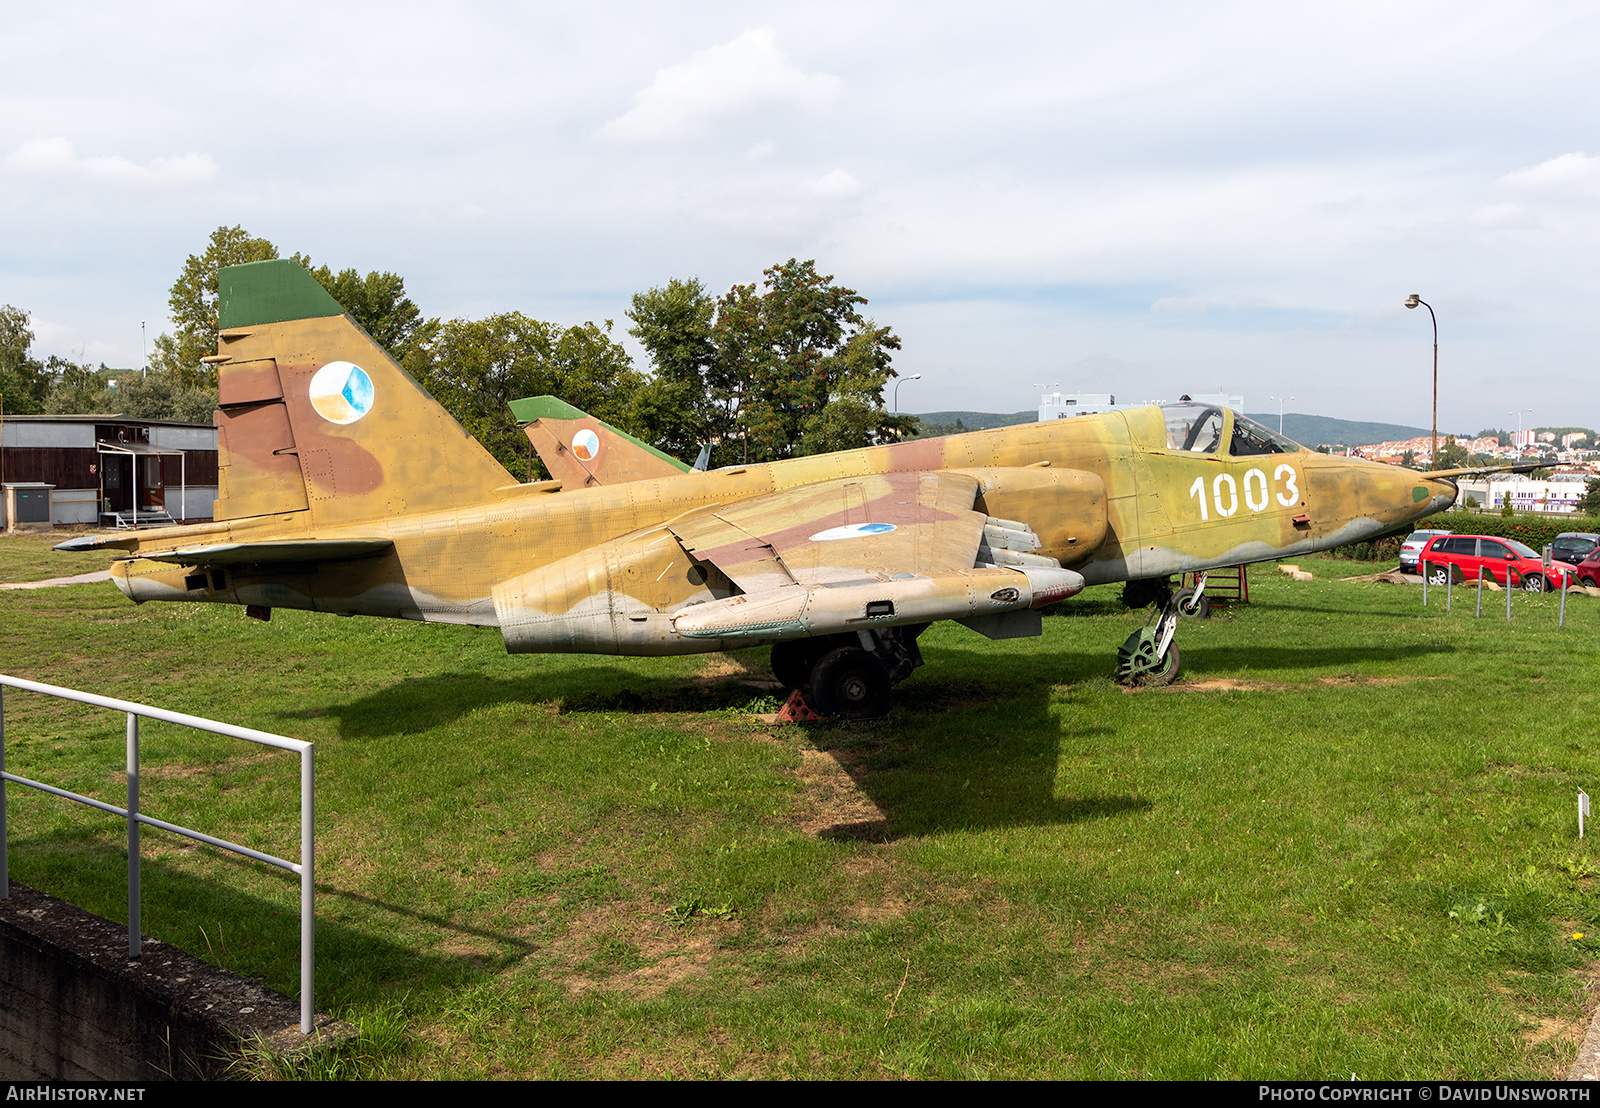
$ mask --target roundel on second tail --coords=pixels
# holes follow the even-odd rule
[[[346,425],[356,422],[369,412],[373,404],[375,392],[371,379],[364,370],[350,362],[336,361],[325,365],[317,371],[310,383],[309,394],[312,405],[323,418],[336,424]]]
[[[828,529],[810,536],[810,541],[834,541],[885,533],[897,530],[896,525],[879,522],[874,523],[852,524]]]
[[[575,455],[582,461],[594,460],[598,454],[600,446],[598,437],[593,430],[583,429],[573,436],[572,448]]]

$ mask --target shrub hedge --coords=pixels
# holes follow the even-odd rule
[[[1417,522],[1416,527],[1519,540],[1537,551],[1563,533],[1574,532],[1600,533],[1600,518],[1571,516],[1555,517],[1520,513],[1508,518],[1495,514],[1479,514],[1474,512],[1450,511]]]
[[[1507,518],[1500,515],[1456,510],[1435,515],[1416,522],[1403,533],[1336,548],[1330,552],[1337,556],[1364,561],[1397,561],[1399,548],[1407,534],[1416,529],[1445,530],[1457,533],[1515,539],[1538,551],[1562,533],[1581,532],[1600,534],[1600,517],[1552,517],[1522,513]]]

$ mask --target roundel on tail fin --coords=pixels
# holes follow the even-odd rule
[[[580,460],[587,461],[593,460],[598,456],[600,445],[599,438],[593,430],[582,429],[572,439],[572,450]]]
[[[318,370],[311,380],[309,391],[311,403],[320,416],[332,423],[344,425],[356,422],[370,411],[375,397],[374,385],[368,374],[358,366],[346,361],[337,361],[326,364]]]

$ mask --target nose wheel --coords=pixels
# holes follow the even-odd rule
[[[1181,653],[1173,641],[1179,616],[1192,618],[1204,611],[1208,604],[1204,597],[1206,575],[1201,573],[1193,590],[1184,590],[1171,596],[1164,605],[1155,621],[1133,633],[1119,648],[1116,673],[1117,682],[1128,687],[1154,687],[1168,685],[1177,677],[1181,666]]]

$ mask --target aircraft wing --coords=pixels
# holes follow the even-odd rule
[[[710,562],[748,593],[791,584],[820,585],[874,577],[970,569],[975,565],[986,517],[973,508],[979,483],[969,475],[950,472],[904,472],[830,481],[758,497],[667,527],[698,560]]]
[[[988,517],[973,508],[979,489],[978,478],[957,471],[887,473],[835,480],[769,494],[665,525],[696,560],[711,563],[741,589],[744,594],[688,607],[673,617],[676,632],[689,637],[764,638],[819,634],[946,619],[962,619],[1038,607],[1077,593],[1085,584],[1081,575],[1054,565],[1002,568],[978,563]]]

